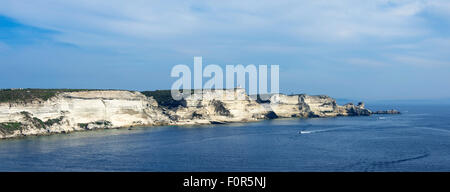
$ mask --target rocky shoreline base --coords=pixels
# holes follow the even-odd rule
[[[251,99],[246,93],[244,89],[204,90],[201,94],[195,93],[187,98],[180,101],[173,101],[170,96],[145,92],[114,90],[53,90],[23,90],[0,90],[0,96],[9,96],[14,99],[0,100],[0,138],[12,138],[33,135],[43,135],[95,129],[126,128],[137,126],[180,125],[221,124],[233,122],[249,122],[263,119],[286,118],[296,117],[301,118],[348,116],[366,116],[374,114],[400,114],[395,110],[378,111],[373,112],[365,108],[364,103],[340,105],[337,104],[335,99],[324,95],[313,96],[304,94],[289,95],[279,94],[272,95],[269,101],[262,101]],[[30,97],[30,93],[39,93],[39,97]],[[235,96],[230,98],[229,95]]]

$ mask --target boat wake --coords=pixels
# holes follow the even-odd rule
[[[314,130],[310,131],[299,131],[299,134],[309,134],[314,133],[327,131],[325,130]]]
[[[333,129],[328,129],[312,130],[303,130],[299,131],[299,134],[309,134],[316,133],[327,132],[336,131],[343,130],[346,128],[331,128]]]
[[[429,153],[425,153],[415,156],[407,157],[405,158],[397,159],[386,161],[382,161],[362,162],[356,163],[352,165],[346,167],[345,170],[360,171],[368,172],[379,171],[384,171],[388,170],[395,169],[396,165],[401,163],[422,159],[427,157],[431,155]]]

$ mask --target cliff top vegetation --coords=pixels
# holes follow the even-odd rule
[[[71,92],[86,91],[95,90],[93,89],[0,89],[0,102],[30,102],[37,99],[40,99],[45,101],[59,93],[66,92]]]

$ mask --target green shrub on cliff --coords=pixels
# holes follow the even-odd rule
[[[99,121],[92,122],[97,125],[107,126],[111,126],[113,124],[109,121],[103,120]]]
[[[91,125],[91,124],[103,127],[108,127],[112,126],[112,123],[109,121],[103,120],[99,120],[101,121],[97,121],[88,123],[78,123],[78,125],[79,127],[84,129],[88,129],[89,125]]]
[[[158,90],[154,91],[146,91],[140,92],[143,94],[147,96],[148,97],[152,97],[157,101],[158,105],[165,107],[172,108],[182,105],[182,100],[180,100],[178,101],[173,99],[171,94],[171,90]],[[193,93],[193,90],[190,91]]]
[[[36,117],[32,117],[32,114],[26,111],[21,111],[23,112],[20,112],[24,117],[26,121],[31,122],[36,128],[40,128],[44,129],[51,126],[55,124],[61,124],[59,123],[63,120],[64,116],[60,116],[59,118],[49,119],[46,121],[45,122],[40,119]]]
[[[59,93],[66,92],[88,91],[90,89],[1,89],[0,92],[0,102],[30,102],[36,99],[47,100],[52,97]]]
[[[60,116],[59,118],[49,119],[48,120],[44,122],[45,126],[51,126],[55,124],[60,124],[64,117],[65,116]]]
[[[0,132],[5,133],[11,133],[17,130],[21,130],[22,128],[22,124],[19,122],[2,122],[4,123],[0,123]]]
[[[80,128],[87,129],[87,128],[89,124],[87,123],[78,123],[78,125]]]

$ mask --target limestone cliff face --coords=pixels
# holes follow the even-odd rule
[[[177,124],[192,124],[218,122],[231,122],[254,121],[265,118],[268,113],[264,106],[251,99],[246,93],[244,89],[231,89],[227,90],[213,90],[203,91],[202,94],[194,94],[185,99],[183,106],[181,106],[171,111],[171,115],[177,120]]]
[[[356,105],[350,104],[342,106],[337,105],[335,100],[327,96],[311,96],[302,94],[289,96],[281,94],[272,95],[269,102],[258,102],[249,97],[243,89],[230,89],[228,90],[214,90],[204,91],[200,94],[196,93],[182,101],[182,105],[175,108],[168,108],[162,107],[151,97],[147,97],[139,92],[125,91],[94,91],[62,92],[47,100],[35,99],[30,102],[8,102],[0,103],[0,138],[6,138],[30,135],[37,135],[55,133],[61,133],[82,130],[139,126],[166,125],[187,125],[255,121],[261,119],[291,117],[329,117],[338,116],[371,115],[370,111],[364,108],[363,104]]]
[[[313,96],[303,94],[290,96],[281,94],[277,94],[272,96],[270,100],[270,106],[274,113],[279,117],[301,117],[305,118],[312,117],[323,117],[346,116],[350,116],[369,115],[371,114],[370,110],[365,109],[363,104],[356,106],[352,104],[349,104],[342,106],[337,105],[334,99],[325,95]]]
[[[184,101],[184,105],[177,108],[171,111],[170,115],[175,118],[177,124],[192,124],[218,122],[231,122],[254,121],[259,119],[278,118],[301,117],[305,118],[312,117],[356,116],[371,114],[370,110],[365,109],[363,104],[357,105],[349,104],[342,106],[337,105],[335,100],[330,97],[322,95],[316,96],[312,96],[303,94],[290,96],[281,94],[272,95],[269,102],[264,103],[255,101],[246,94],[244,89],[235,89],[233,90],[217,90],[203,91],[202,94],[196,94],[192,95]]]
[[[121,91],[83,91],[81,92],[65,92],[53,97],[46,101],[40,100],[34,100],[29,103],[0,103],[0,122],[19,122],[21,125],[16,124],[4,125],[5,129],[0,129],[0,138],[53,133],[69,132],[71,131],[102,128],[125,127],[131,126],[167,124],[171,122],[159,107],[156,101],[143,95],[139,92]]]

